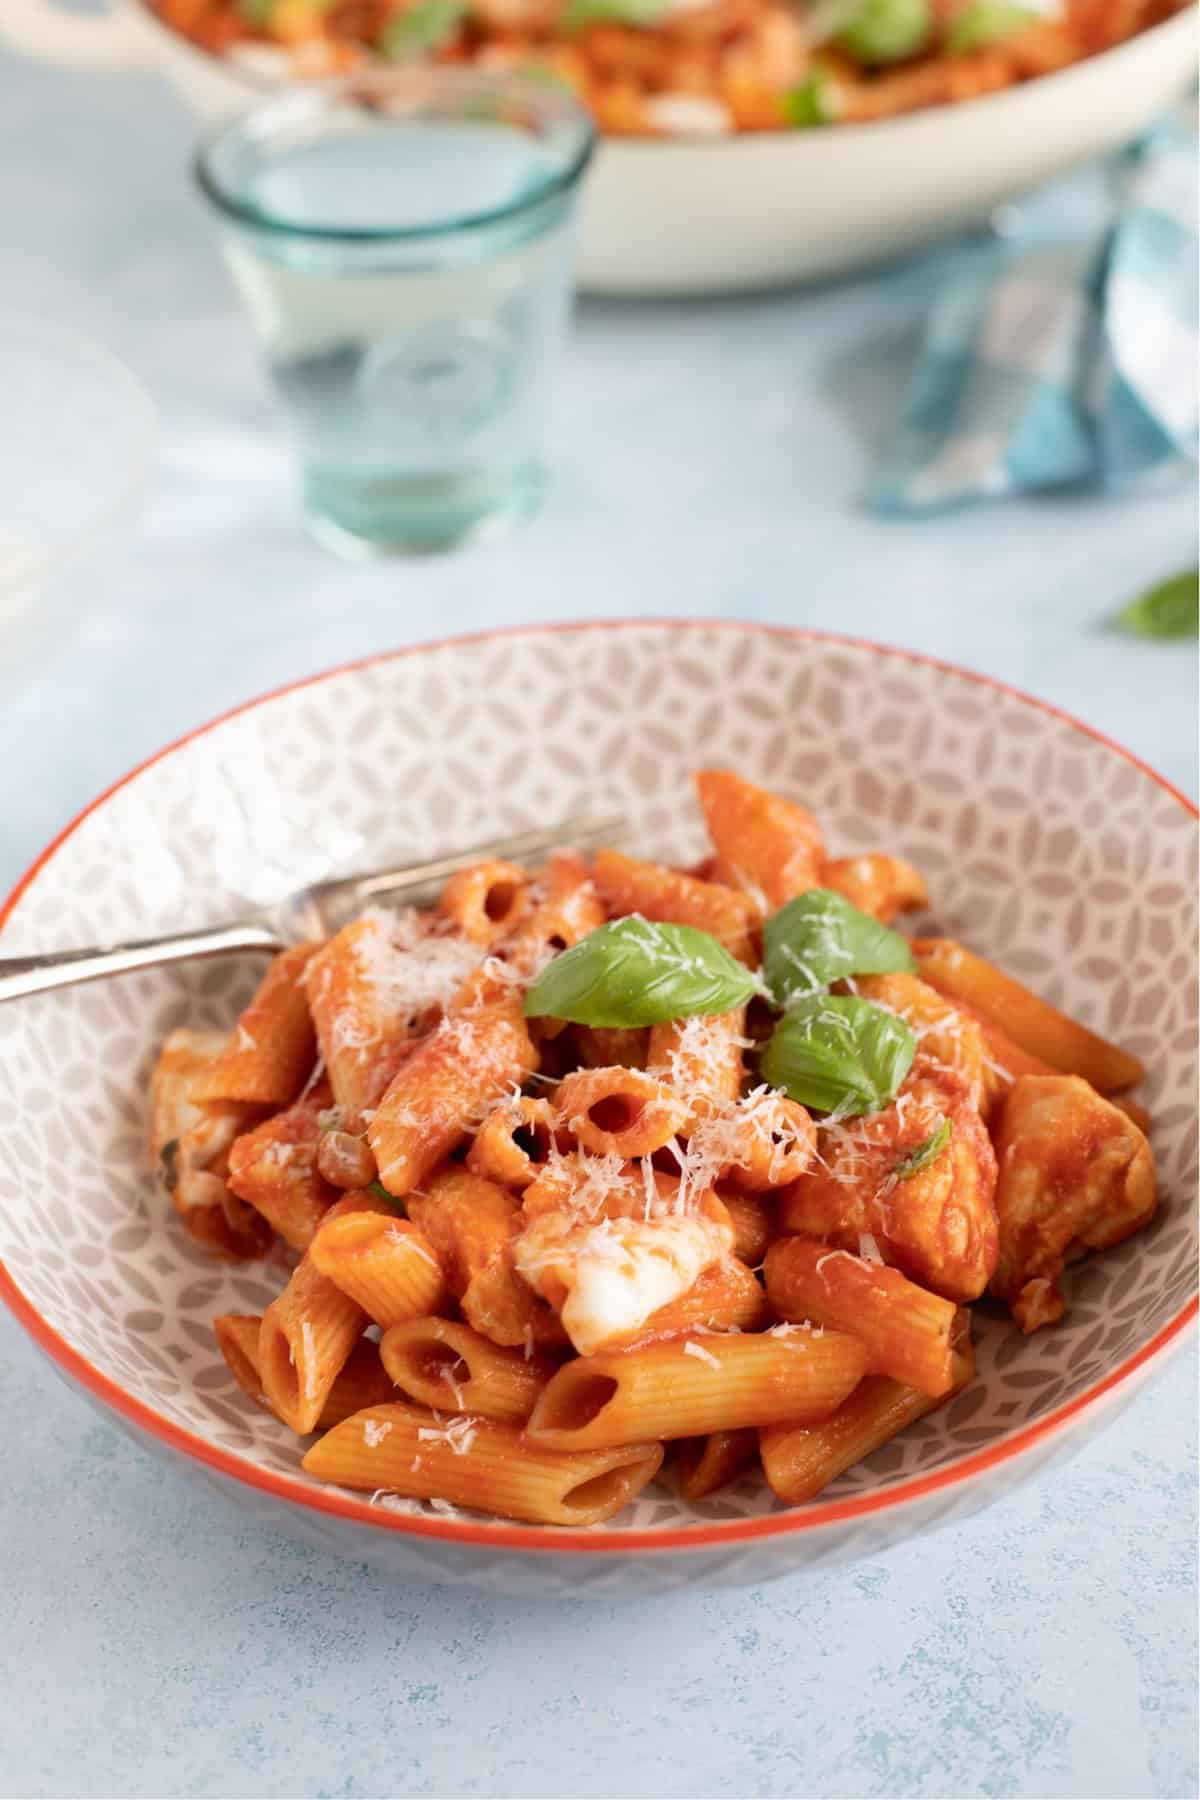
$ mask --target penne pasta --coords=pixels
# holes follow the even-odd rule
[[[488,1114],[476,1133],[466,1158],[466,1168],[482,1178],[512,1189],[522,1189],[531,1184],[546,1165],[555,1145],[555,1109],[546,1099],[520,1096],[501,1103]]]
[[[784,1421],[803,1422],[826,1416],[846,1398],[866,1370],[866,1349],[849,1335],[792,1328],[789,1336],[753,1335],[691,1337],[572,1360],[556,1373],[541,1394],[525,1429],[530,1442],[547,1449],[578,1450],[621,1444],[639,1436],[682,1437]]]
[[[759,916],[753,901],[730,887],[697,879],[655,863],[641,862],[615,851],[601,850],[594,859],[594,880],[611,918],[637,914],[654,921],[688,925],[710,933],[743,962],[751,958],[751,933]]]
[[[490,860],[456,872],[448,878],[439,902],[439,913],[455,924],[466,940],[482,946],[490,946],[521,923],[532,910],[528,881],[523,870],[513,864],[499,860]]]
[[[556,1124],[585,1148],[599,1155],[613,1154],[627,1160],[649,1156],[667,1144],[687,1123],[690,1105],[673,1088],[640,1070],[618,1068],[589,1069],[567,1076],[559,1085],[556,1097]]]
[[[760,1459],[777,1496],[798,1505],[952,1393],[972,1374],[967,1305],[990,1289],[1027,1333],[1061,1316],[1065,1265],[1139,1230],[1156,1210],[1155,1170],[1140,1102],[1098,1091],[1135,1080],[1141,1067],[955,943],[917,940],[918,975],[887,919],[926,900],[920,873],[890,855],[830,859],[807,810],[720,769],[696,778],[716,853],[687,870],[600,849],[592,867],[572,849],[554,852],[539,872],[486,860],[451,877],[435,910],[373,908],[322,945],[275,958],[235,1032],[172,1032],[151,1082],[151,1144],[162,1182],[191,1237],[229,1259],[261,1254],[278,1236],[302,1258],[265,1312],[218,1317],[216,1340],[238,1386],[299,1434],[326,1433],[303,1461],[309,1473],[345,1485],[548,1524],[601,1522],[651,1481],[673,1443],[682,1498],[700,1501]],[[765,117],[771,99],[752,11],[728,42],[710,8],[679,15],[696,64],[717,58],[739,118]],[[604,105],[645,106],[622,69],[658,42],[619,22],[583,27],[578,50],[605,62]],[[692,927],[696,935],[604,930],[562,973],[538,980],[549,961],[613,920],[633,915]],[[764,917],[813,885],[829,886],[828,905],[802,904],[765,931]],[[802,970],[805,993],[783,994],[782,964]],[[749,981],[704,933],[757,971]]]
[[[722,878],[748,895],[758,914],[765,916],[817,883],[824,856],[823,841],[817,821],[805,808],[763,789],[726,770],[711,769],[696,773],[695,784]]]
[[[416,1047],[388,1087],[369,1125],[368,1137],[384,1188],[399,1198],[418,1185],[460,1141],[472,1123],[507,1090],[524,1079],[536,1067],[536,1054],[524,1022],[519,999],[509,997],[456,1011]]]
[[[906,1427],[944,1403],[974,1376],[974,1355],[968,1338],[956,1349],[952,1385],[939,1399],[883,1375],[868,1375],[838,1409],[824,1419],[809,1425],[779,1425],[763,1429],[758,1436],[763,1471],[773,1492],[788,1505],[798,1505],[817,1496],[841,1474],[878,1450]]]
[[[322,1177],[317,1167],[321,1137],[320,1117],[331,1101],[330,1089],[323,1083],[300,1101],[235,1139],[229,1151],[228,1183],[233,1192],[261,1215],[268,1225],[295,1249],[306,1250],[325,1214],[338,1195]]]
[[[316,1043],[302,976],[318,945],[304,944],[274,957],[251,1003],[243,1013],[223,1049],[194,1087],[193,1097],[198,1101],[232,1100],[286,1107],[299,1094],[313,1065]]]
[[[442,1268],[428,1239],[409,1221],[380,1213],[349,1213],[333,1218],[316,1233],[309,1253],[314,1267],[354,1300],[374,1323],[386,1327],[438,1311],[448,1294]]]
[[[566,1340],[559,1318],[517,1274],[514,1261],[514,1235],[523,1219],[519,1202],[509,1191],[465,1169],[452,1166],[431,1179],[423,1191],[408,1196],[409,1216],[430,1241],[446,1274],[448,1285],[469,1324],[486,1337],[502,1345],[556,1344]]]
[[[618,1066],[631,1069],[648,1068],[647,1053],[652,1034],[649,1028],[607,1028],[578,1025],[571,1028],[578,1062],[585,1070]]]
[[[361,1339],[355,1345],[333,1384],[315,1428],[326,1431],[362,1408],[394,1398],[395,1388],[381,1361],[378,1347],[368,1339]],[[219,1348],[237,1383],[249,1397],[268,1410],[273,1410],[262,1388],[259,1360],[260,1315],[229,1315],[214,1319],[214,1329]]]
[[[730,1482],[758,1457],[759,1434],[753,1427],[739,1430],[715,1432],[702,1437],[680,1440],[675,1447],[680,1493],[687,1501],[695,1501],[705,1498]]]
[[[743,1078],[743,1050],[750,1046],[745,1034],[745,1008],[738,1008],[723,1015],[697,1016],[651,1028],[645,1066],[650,1073],[658,1076],[689,1101],[691,1122],[738,1101]]]
[[[840,893],[855,906],[885,923],[890,923],[898,913],[920,909],[928,904],[928,892],[923,878],[917,870],[901,859],[879,854],[869,854],[855,857],[825,860],[820,870],[819,885]]]
[[[683,1334],[690,1330],[718,1332],[751,1332],[762,1329],[769,1315],[764,1292],[753,1272],[742,1262],[730,1256],[710,1264],[685,1293],[653,1312],[639,1326],[606,1342],[605,1348],[619,1348]]]
[[[964,1002],[1007,1034],[1019,1047],[1062,1072],[1082,1076],[1103,1094],[1138,1084],[1146,1074],[1139,1061],[1055,1009],[988,962],[948,939],[921,939],[912,945],[923,979],[950,999]]]
[[[259,1367],[263,1390],[274,1413],[301,1436],[315,1429],[335,1381],[367,1323],[367,1314],[355,1301],[316,1267],[310,1248],[292,1274],[284,1290],[263,1315],[259,1343]],[[368,1193],[347,1195],[330,1209],[329,1220],[360,1212],[391,1214],[392,1208]]]
[[[785,1320],[818,1324],[854,1334],[867,1347],[869,1373],[884,1374],[935,1397],[948,1392],[952,1384],[953,1341],[960,1315],[956,1304],[920,1288],[897,1271],[846,1252],[797,1237],[778,1238],[767,1252],[765,1271],[767,1297],[776,1313]]]
[[[752,1268],[760,1267],[775,1230],[774,1205],[760,1193],[751,1194],[726,1185],[720,1191],[719,1196],[729,1215],[734,1231],[733,1253],[738,1260]]]
[[[441,1501],[511,1519],[545,1524],[583,1526],[603,1522],[635,1497],[657,1474],[664,1456],[660,1443],[641,1443],[571,1454],[554,1453],[530,1444],[514,1424],[461,1416],[448,1421],[436,1414],[397,1402],[368,1408],[345,1421],[311,1447],[302,1464],[308,1474],[347,1488]]]
[[[380,1349],[382,1363],[394,1385],[414,1400],[437,1411],[451,1411],[497,1420],[525,1421],[541,1390],[558,1365],[556,1360],[542,1353],[499,1346],[464,1324],[434,1316],[393,1325],[385,1332]]]
[[[367,1112],[374,1108],[419,1040],[453,1004],[479,964],[484,950],[454,929],[450,921],[408,910],[391,914],[376,906],[332,937],[310,961],[305,971],[305,984],[320,1051],[336,1102],[343,1111],[339,1127],[357,1131]]]

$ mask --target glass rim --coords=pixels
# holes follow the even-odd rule
[[[219,124],[202,139],[192,158],[192,176],[203,195],[219,211],[242,226],[283,237],[333,244],[361,245],[428,240],[481,229],[527,213],[569,190],[579,181],[596,147],[597,131],[591,116],[568,90],[507,74],[423,64],[399,68],[363,70],[350,75],[289,88]],[[218,177],[212,164],[217,151],[231,139],[265,127],[274,116],[311,111],[316,115],[338,101],[401,89],[418,72],[433,95],[439,88],[450,94],[478,93],[524,104],[534,114],[557,116],[573,127],[579,140],[573,156],[532,191],[504,204],[418,226],[366,227],[302,224],[280,218],[231,192]]]

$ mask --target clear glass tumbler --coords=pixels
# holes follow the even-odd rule
[[[307,519],[319,540],[345,553],[366,556],[449,546],[532,508],[540,494],[546,397],[569,311],[574,204],[595,137],[587,114],[557,85],[434,66],[410,66],[290,91],[221,129],[200,149],[198,183],[221,216],[224,251],[262,343],[297,442]]]

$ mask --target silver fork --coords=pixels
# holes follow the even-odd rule
[[[622,817],[594,819],[578,816],[565,819],[554,826],[481,844],[469,849],[416,864],[318,882],[289,895],[279,903],[253,911],[224,925],[116,944],[0,959],[0,1001],[162,964],[237,951],[277,951],[299,943],[322,939],[345,923],[374,898],[402,893],[416,899],[458,870],[492,857],[537,859],[553,848],[617,836],[626,824]]]

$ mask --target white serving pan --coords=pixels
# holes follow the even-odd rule
[[[828,277],[895,255],[952,230],[983,221],[996,206],[1080,162],[1124,143],[1180,94],[1196,72],[1198,52],[1195,8],[1112,50],[1051,76],[974,101],[862,126],[701,139],[608,140],[602,145],[585,188],[578,274],[585,292],[624,296],[696,295],[744,291]],[[145,0],[110,0],[110,10],[98,16],[66,11],[52,0],[0,0],[0,37],[50,61],[101,68],[160,65],[201,118],[210,119],[244,106],[272,84],[267,75],[202,50],[157,20]]]

